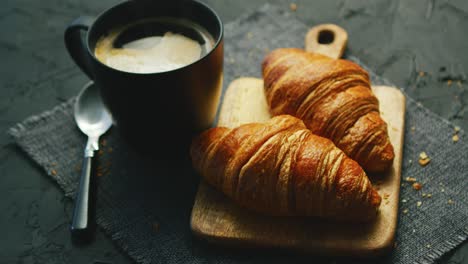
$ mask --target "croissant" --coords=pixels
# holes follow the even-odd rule
[[[289,114],[302,119],[306,125],[314,134],[331,139],[345,154],[356,161],[368,172],[382,172],[386,170],[392,165],[394,157],[394,151],[389,139],[386,124],[379,115],[379,102],[371,90],[368,73],[356,64],[346,60],[337,60],[318,54],[310,53],[299,49],[285,48],[275,50],[268,54],[264,60],[262,66],[265,94],[272,115]]]
[[[367,221],[376,217],[381,198],[373,188],[365,173],[357,163],[349,158],[329,140],[312,134],[300,119],[287,115],[279,115],[264,123],[249,123],[233,129],[218,127],[207,130],[193,140],[191,148],[191,155],[194,168],[208,183],[221,191],[241,206],[264,214],[277,215],[316,216],[325,218],[349,221]]]

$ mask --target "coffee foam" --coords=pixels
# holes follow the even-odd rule
[[[120,48],[114,48],[113,44],[119,33],[112,33],[107,36],[100,39],[97,44],[95,53],[98,59],[105,64],[113,68],[124,71],[138,73],[153,73],[173,70],[189,64],[200,58],[202,52],[202,48],[198,42],[180,34],[175,34],[171,32],[167,32],[162,36],[155,36],[139,39],[125,44]]]

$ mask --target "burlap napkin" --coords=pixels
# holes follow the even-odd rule
[[[116,131],[111,131],[101,140],[103,147],[99,154],[97,220],[100,227],[126,252],[136,261],[142,263],[204,263],[208,262],[225,263],[261,263],[308,262],[312,261],[328,263],[331,259],[293,253],[263,250],[228,250],[204,243],[192,237],[189,227],[189,219],[198,180],[192,171],[188,160],[164,161],[140,157],[124,144]],[[415,177],[424,187],[423,191],[415,192],[408,182],[401,185],[400,215],[397,233],[397,246],[390,255],[370,262],[405,263],[432,263],[439,257],[465,240],[468,234],[467,178],[468,168],[467,156],[468,150],[463,131],[459,132],[460,142],[451,142],[454,129],[452,124],[429,111],[407,96],[406,126],[402,178]],[[77,129],[73,120],[71,100],[51,110],[29,118],[12,128],[10,132],[24,151],[42,167],[50,177],[57,181],[67,196],[72,197],[77,184],[85,138]],[[260,62],[267,51],[281,47],[302,47],[304,34],[308,28],[289,13],[274,6],[267,5],[225,26],[225,85],[238,76],[260,76]],[[431,158],[430,164],[423,168],[417,164],[418,156],[424,150]],[[374,84],[391,84],[371,73]],[[422,197],[422,193],[431,194],[430,198]]]

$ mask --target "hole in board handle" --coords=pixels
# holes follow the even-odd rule
[[[318,43],[323,44],[330,44],[334,41],[335,35],[333,31],[326,29],[320,31],[318,37]]]

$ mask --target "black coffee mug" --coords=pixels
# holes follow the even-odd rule
[[[84,73],[99,86],[103,101],[115,120],[116,124],[124,139],[139,150],[147,153],[159,155],[188,153],[188,147],[193,135],[209,127],[214,120],[222,88],[223,72],[223,25],[218,15],[210,8],[204,4],[195,0],[163,1],[148,1],[142,0],[124,2],[105,11],[96,18],[80,17],[69,25],[65,32],[65,44],[71,56]],[[134,73],[117,70],[100,62],[94,54],[96,44],[99,38],[109,33],[110,30],[139,21],[159,17],[169,17],[188,20],[198,24],[208,31],[214,40],[213,48],[196,61],[180,68],[164,72],[150,73]]]

